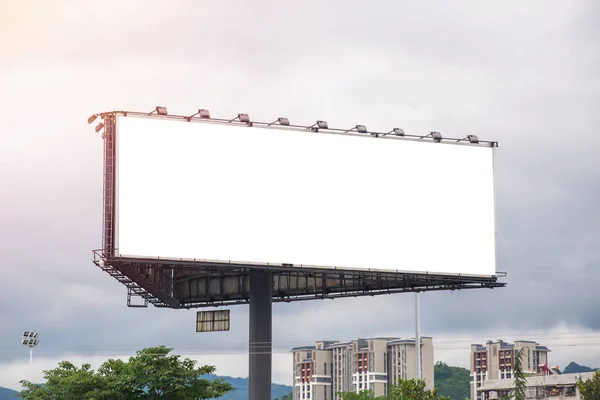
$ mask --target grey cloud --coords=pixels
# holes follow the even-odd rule
[[[12,112],[1,115],[0,185],[10,188],[11,196],[0,196],[0,249],[3,277],[0,281],[0,299],[3,303],[0,339],[9,344],[23,327],[43,331],[48,353],[66,348],[89,353],[111,347],[161,343],[197,345],[205,349],[231,346],[243,352],[246,339],[247,307],[234,308],[234,330],[226,335],[198,337],[193,331],[194,312],[125,309],[125,288],[91,264],[91,252],[101,240],[101,141],[84,122],[89,114],[107,109],[146,109],[162,103],[176,112],[207,106],[216,115],[245,111],[262,120],[284,115],[303,124],[323,117],[334,127],[363,123],[374,130],[401,126],[409,131],[438,130],[452,136],[468,132],[500,142],[497,159],[499,270],[509,272],[507,289],[422,294],[423,333],[499,331],[508,321],[515,330],[543,330],[564,322],[600,329],[595,305],[600,243],[598,136],[595,131],[600,121],[595,109],[600,100],[599,53],[594,40],[598,32],[593,17],[596,2],[578,3],[565,10],[563,2],[496,3],[488,9],[466,2],[449,9],[440,2],[402,3],[314,2],[285,6],[272,2],[237,3],[190,7],[188,2],[130,2],[116,14],[115,2],[88,9],[82,2],[65,2],[62,8],[31,1],[0,42],[12,59],[0,72],[0,82],[11,96],[0,96],[0,106]],[[290,346],[320,338],[347,338],[393,332],[412,335],[412,295],[275,305],[274,341]]]

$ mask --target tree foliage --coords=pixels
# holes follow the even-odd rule
[[[470,397],[470,371],[465,368],[449,366],[445,362],[438,361],[434,366],[434,371],[435,385],[440,396],[446,396],[453,400],[463,400]]]
[[[584,381],[580,380],[577,384],[579,391],[582,400],[595,400],[600,399],[600,371],[597,371],[592,378]]]
[[[375,397],[375,396],[372,391],[368,390],[364,390],[358,393],[350,392],[348,392],[340,393],[341,399],[344,400],[384,400],[387,398],[383,397]]]
[[[425,381],[412,379],[413,380],[399,380],[398,384],[390,386],[388,393],[387,400],[450,400],[450,398],[445,396],[440,396],[438,393],[438,389],[428,390],[427,391]]]
[[[450,400],[450,398],[445,396],[440,396],[437,389],[427,390],[425,382],[422,380],[413,380],[399,380],[398,383],[389,387],[387,396],[377,397],[374,396],[373,392],[367,390],[359,393],[341,393],[342,400]]]
[[[57,368],[44,372],[45,384],[36,384],[26,381],[20,381],[23,388],[20,395],[24,400],[133,400],[137,399],[150,400],[158,399],[169,400],[201,400],[218,398],[234,389],[232,385],[220,379],[210,381],[201,377],[216,371],[213,366],[196,367],[196,361],[170,354],[172,350],[163,346],[142,349],[127,361],[111,359],[102,364],[95,372],[88,363],[79,368],[67,361],[60,362]]]
[[[513,369],[514,387],[510,392],[508,396],[504,397],[503,400],[507,399],[520,400],[525,400],[525,390],[527,386],[527,376],[523,370],[523,362],[522,360],[525,355],[526,348],[521,348],[515,356]]]

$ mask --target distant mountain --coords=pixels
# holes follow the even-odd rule
[[[224,380],[232,384],[237,389],[219,399],[222,400],[248,400],[248,378],[237,378],[226,376],[219,376],[212,375],[204,377],[207,379],[212,380],[216,378],[224,378]],[[272,384],[272,399],[285,398],[286,395],[291,394],[292,390],[291,386],[276,384]],[[0,387],[0,400],[14,400],[18,399],[16,391]]]
[[[0,387],[0,400],[13,400],[18,399],[16,396],[17,392],[13,390],[5,388]]]
[[[224,378],[225,381],[231,383],[236,389],[218,400],[248,400],[248,378],[237,378],[226,376],[216,376],[212,375],[204,377],[207,379]],[[273,400],[286,396],[292,392],[292,387],[290,386],[278,384],[272,384],[271,391]]]
[[[575,363],[576,362],[571,362],[564,368],[565,369],[561,372],[565,374],[570,373],[578,373],[593,372],[598,371],[598,368],[593,368]]]
[[[470,371],[467,369],[459,367],[448,366],[447,364],[438,361],[434,366],[434,382],[439,394],[443,396],[449,396],[451,400],[464,400],[470,397]]]

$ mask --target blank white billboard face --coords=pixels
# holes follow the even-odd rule
[[[308,131],[250,127],[146,117],[119,116],[117,122],[116,160],[117,198],[116,247],[120,257],[214,260],[239,263],[288,264],[310,266],[495,276],[495,229],[492,147],[438,143],[425,139],[417,141],[320,133]]]

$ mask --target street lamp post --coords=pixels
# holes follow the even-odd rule
[[[33,352],[34,348],[38,346],[39,342],[39,332],[25,331],[22,336],[21,341],[21,345],[29,347],[29,382],[31,382],[32,376],[32,372]]]

